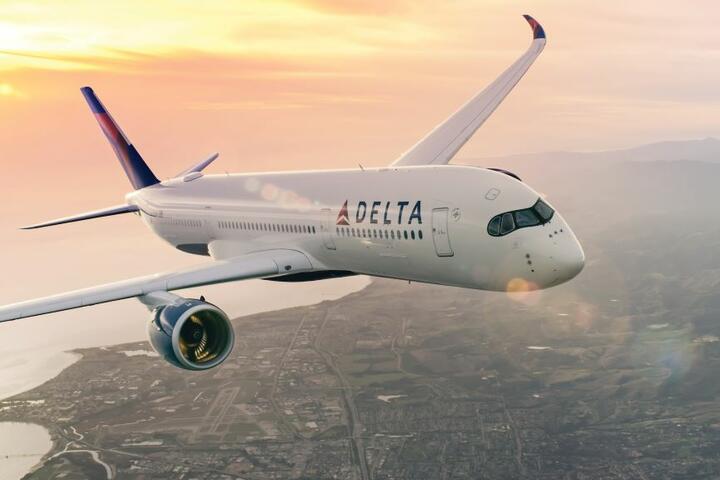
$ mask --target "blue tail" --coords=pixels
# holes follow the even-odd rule
[[[134,146],[129,142],[127,138],[100,101],[90,87],[84,87],[80,89],[104,133],[113,148],[118,159],[135,190],[159,183],[158,179],[150,169]]]

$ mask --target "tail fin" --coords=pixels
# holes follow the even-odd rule
[[[127,138],[100,101],[90,87],[84,87],[80,89],[104,133],[113,148],[118,159],[132,185],[136,190],[159,183],[158,179],[153,173],[133,145],[129,142]]]

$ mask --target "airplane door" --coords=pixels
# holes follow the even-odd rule
[[[450,242],[448,231],[448,226],[449,208],[438,208],[432,210],[432,232],[435,249],[438,256],[443,257],[449,257],[454,255]]]
[[[323,212],[323,221],[321,227],[321,232],[324,244],[326,248],[332,250],[336,250],[336,246],[332,237],[333,219],[331,210],[328,208],[326,208],[322,210]]]

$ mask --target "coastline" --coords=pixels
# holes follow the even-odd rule
[[[0,361],[0,401],[6,400],[36,388],[55,378],[82,358],[82,354],[75,351],[56,351],[38,355],[28,351],[18,355],[12,356],[10,360]]]
[[[82,358],[80,350],[88,348],[99,348],[146,340],[144,328],[139,330],[137,339],[120,339],[114,342],[99,342],[93,345],[82,344],[74,345],[64,345],[59,349],[48,349],[41,353],[29,350],[11,350],[4,353],[5,361],[0,360],[0,402],[34,389],[55,378]],[[236,319],[258,314],[319,304],[324,301],[333,301],[363,290],[369,286],[372,281],[370,277],[362,275],[343,279],[331,280],[323,280],[328,285],[340,286],[338,292],[310,292],[307,297],[278,300],[279,304],[277,308],[273,308],[266,305],[255,308],[243,304],[242,312],[238,313],[234,312],[235,308],[228,308],[228,314],[231,318]]]
[[[0,422],[0,428],[4,434],[0,438],[0,478],[6,479],[19,478],[33,472],[48,454],[56,446],[49,429],[37,423],[16,422]]]
[[[0,412],[4,408],[12,408],[7,406],[8,400],[39,388],[55,379],[85,357],[81,350],[92,349],[103,349],[120,345],[132,344],[125,341],[110,343],[93,347],[79,347],[75,350],[46,352],[44,356],[25,351],[2,364],[0,361]],[[351,277],[352,282],[336,294],[319,293],[319,296],[311,301],[298,301],[293,304],[284,304],[276,309],[262,309],[232,317],[234,322],[245,317],[290,309],[307,307],[320,304],[327,301],[335,301],[362,291],[372,284],[371,278],[366,276]],[[18,479],[24,478],[39,468],[61,448],[60,438],[52,425],[47,424],[40,420],[36,419],[32,421],[18,422],[24,424],[42,428],[50,437],[51,445],[35,464],[28,468]],[[20,373],[21,380],[11,380]],[[8,382],[4,381],[6,377],[12,379]],[[348,283],[348,279],[343,279],[344,283]]]

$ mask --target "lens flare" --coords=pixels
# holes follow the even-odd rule
[[[507,296],[512,300],[528,304],[533,304],[537,303],[542,293],[538,289],[538,285],[533,282],[517,276],[509,281],[506,287]]]

